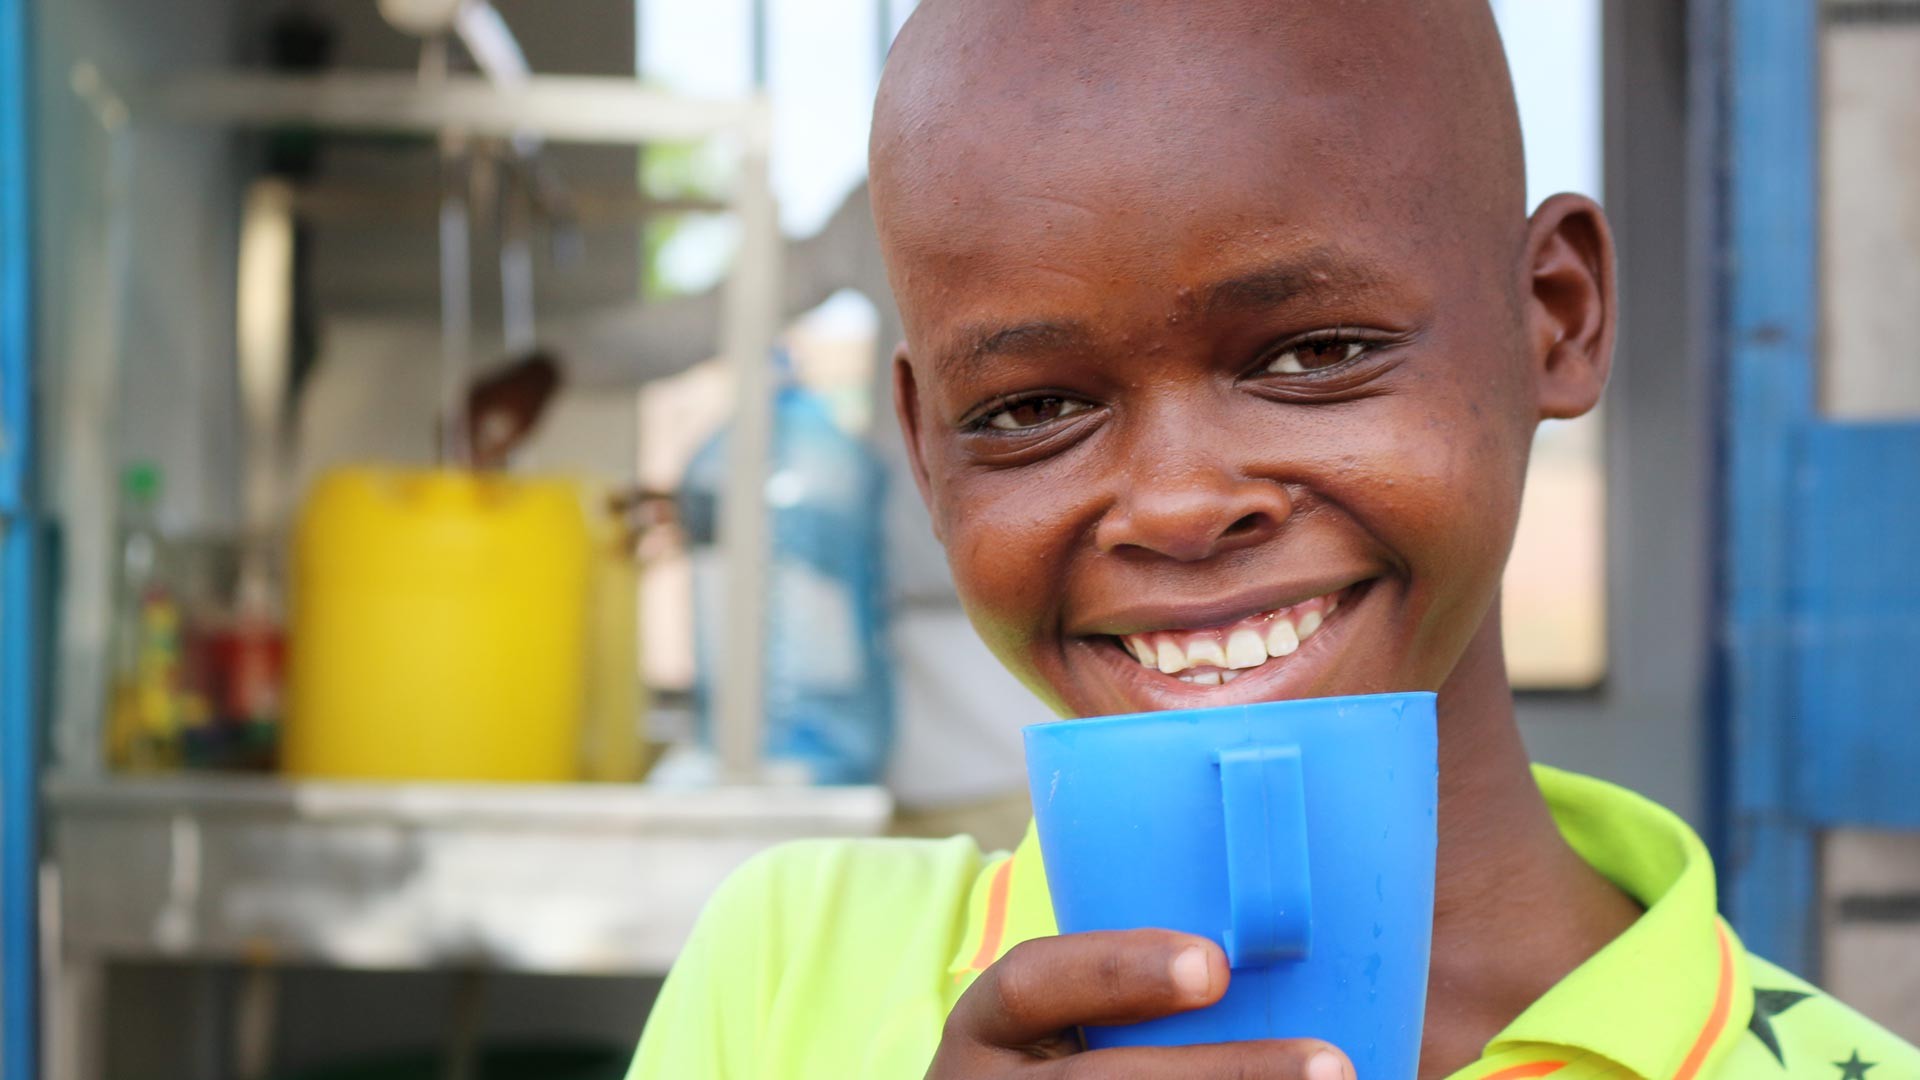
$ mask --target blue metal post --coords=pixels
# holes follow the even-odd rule
[[[1731,755],[1728,865],[1723,867],[1729,912],[1748,946],[1793,971],[1815,975],[1814,917],[1817,894],[1813,830],[1791,798],[1796,735],[1793,699],[1792,537],[1786,518],[1794,504],[1794,436],[1812,415],[1818,306],[1817,286],[1818,52],[1821,39],[1816,0],[1731,0],[1726,9],[1724,289],[1720,342],[1725,351],[1725,614],[1727,738]]]
[[[32,218],[30,208],[28,20],[25,0],[0,0],[0,530],[0,688],[0,1080],[33,1080],[37,1075],[37,988],[38,764],[40,759],[39,658],[39,524],[35,510],[32,356]]]

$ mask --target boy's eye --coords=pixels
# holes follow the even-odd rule
[[[1036,427],[1084,411],[1088,408],[1086,403],[1059,396],[1039,396],[1012,402],[983,417],[981,426],[1003,431],[1020,431]]]
[[[1305,374],[1333,367],[1358,357],[1367,348],[1363,343],[1345,339],[1323,339],[1296,343],[1273,356],[1263,371],[1267,374]]]

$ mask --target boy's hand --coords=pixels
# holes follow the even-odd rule
[[[1339,1051],[1317,1040],[1266,1041],[1169,1048],[1119,1048],[1082,1052],[1077,1027],[1138,1022],[1204,1007],[1218,1001],[1226,990],[1230,971],[1220,947],[1202,937],[1160,930],[1071,934],[1024,942],[988,968],[962,996],[949,1016],[927,1080],[973,1080],[977,1078],[1230,1078],[1244,1080],[1354,1080],[1351,1065]]]

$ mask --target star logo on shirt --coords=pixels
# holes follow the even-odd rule
[[[1832,1063],[1842,1071],[1841,1080],[1867,1080],[1866,1075],[1868,1070],[1876,1067],[1877,1063],[1862,1061],[1856,1048],[1852,1053],[1848,1061]]]
[[[1772,1019],[1812,996],[1807,993],[1792,990],[1755,988],[1750,1030],[1768,1049],[1784,1069],[1785,1065],[1783,1053],[1772,1025]]]

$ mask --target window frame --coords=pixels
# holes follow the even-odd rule
[[[1707,178],[1701,140],[1689,140],[1689,115],[1700,73],[1689,62],[1689,6],[1663,0],[1613,0],[1603,5],[1603,185],[1620,253],[1620,327],[1603,436],[1606,456],[1606,676],[1591,689],[1520,691],[1515,698],[1524,738],[1535,758],[1625,783],[1701,825],[1709,806],[1705,757],[1712,650],[1714,483],[1714,394],[1703,289],[1710,246],[1705,242]]]

